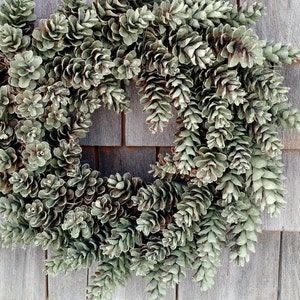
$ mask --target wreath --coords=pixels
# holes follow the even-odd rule
[[[96,262],[99,267],[88,290],[88,297],[95,299],[109,299],[116,285],[125,283],[132,272],[149,279],[147,290],[153,299],[163,299],[167,286],[175,286],[188,269],[194,270],[193,279],[205,290],[212,286],[223,248],[229,247],[231,259],[241,265],[249,260],[249,252],[253,251],[261,223],[261,213],[265,208],[273,216],[284,206],[283,165],[281,158],[283,146],[277,135],[278,127],[300,129],[300,113],[291,108],[287,98],[288,88],[283,86],[283,77],[278,74],[278,68],[285,64],[291,64],[299,59],[299,52],[288,45],[261,40],[249,27],[255,24],[265,12],[260,4],[236,6],[222,0],[95,0],[91,6],[84,0],[65,0],[49,18],[41,21],[39,27],[35,28],[34,0],[5,0],[0,9],[0,212],[2,217],[0,239],[3,247],[34,244],[55,254],[45,261],[45,273],[53,274],[87,268]],[[81,164],[81,148],[78,141],[85,136],[91,126],[91,114],[101,106],[119,113],[128,111],[131,105],[125,89],[131,83],[136,84],[152,132],[162,131],[174,114],[177,118],[177,128],[172,153],[160,156],[152,168],[155,180],[149,183],[128,173],[103,176],[87,164]]]

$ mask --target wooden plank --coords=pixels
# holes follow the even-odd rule
[[[261,38],[277,42],[289,44],[296,48],[300,49],[300,39],[298,38],[300,35],[300,4],[299,0],[288,0],[290,1],[277,0],[273,1],[265,0],[258,1],[265,6],[267,15],[263,17],[261,21],[255,26],[255,30]],[[287,66],[280,72],[285,78],[285,85],[290,87],[289,99],[293,106],[294,107],[299,109],[300,105],[298,100],[300,91],[299,81],[300,79],[300,68],[299,64],[292,66]],[[281,135],[283,139],[285,148],[288,149],[300,149],[300,133],[296,132],[295,130],[291,132],[286,130],[285,129]],[[250,3],[256,2],[256,0],[252,0],[247,2]]]
[[[0,300],[30,300],[45,299],[46,291],[46,282],[45,277],[42,272],[44,256],[44,251],[40,248],[29,248],[25,250],[18,248],[13,250],[9,249],[4,249],[0,247],[0,296]]]
[[[145,123],[147,116],[146,114],[142,112],[143,106],[139,101],[139,96],[136,89],[135,85],[131,84],[127,89],[129,95],[131,99],[131,109],[132,111],[126,114],[126,120],[125,129],[126,135],[125,142],[127,146],[172,146],[175,138],[176,126],[176,119],[174,116],[172,120],[171,119],[169,124],[162,133],[158,132],[153,135],[149,130],[149,125]]]
[[[87,269],[81,270],[67,275],[63,274],[54,277],[48,277],[49,283],[49,296],[48,300],[68,299],[77,300],[82,300],[86,299],[87,274]],[[38,299],[40,298],[35,298]]]
[[[113,146],[120,146],[122,138],[121,119],[121,115],[119,115],[115,112],[113,110],[109,110],[100,108],[92,114],[92,121],[93,125],[91,126],[90,131],[86,137],[80,140],[80,145],[84,145]]]
[[[262,3],[266,7],[266,11],[267,15],[260,21],[256,27],[256,30],[262,38],[278,42],[291,43],[293,47],[300,48],[300,41],[298,37],[300,36],[300,4],[299,0],[259,0],[261,1],[253,0],[241,0],[240,3],[246,2],[250,4],[257,2]]]
[[[141,277],[132,276],[132,277],[127,283],[125,287],[118,287],[115,292],[113,296],[112,300],[145,300],[149,299],[149,294],[145,292],[148,281],[145,279]],[[176,293],[175,289],[168,289],[166,295],[166,296],[163,300],[176,300]],[[184,298],[187,299],[189,298]]]
[[[81,164],[88,163],[92,169],[98,168],[97,163],[95,159],[95,157],[96,147],[88,146],[82,146],[82,153]]]
[[[55,12],[58,5],[62,3],[62,0],[47,0],[49,1],[41,0],[35,0],[36,5],[35,9],[35,13],[37,17],[37,21],[35,25],[37,26],[39,24],[39,20],[49,18],[49,17],[51,14],[51,13]],[[91,4],[93,0],[87,0],[87,4]],[[4,0],[1,0],[0,3],[3,1]]]
[[[153,181],[153,175],[148,173],[150,169],[151,171],[150,164],[155,164],[156,154],[156,147],[99,147],[99,168],[101,172],[104,176],[109,176],[110,174],[130,172],[134,176],[138,176],[142,177],[145,181]]]
[[[300,150],[284,150],[283,160],[285,165],[285,169],[284,174],[286,178],[285,184],[287,191],[285,198],[287,203],[285,209],[282,210],[278,217],[271,218],[266,214],[264,214],[263,221],[263,228],[266,230],[275,230],[296,231],[300,231],[300,221],[299,217],[300,213],[300,204],[299,200],[300,190]]]
[[[284,232],[282,238],[282,253],[281,274],[280,281],[279,300],[300,299],[300,271],[299,273],[300,265],[300,258],[299,254],[300,242],[300,233]]]
[[[148,280],[144,278],[133,275],[132,276],[126,283],[124,287],[122,286],[118,286],[115,291],[113,295],[112,300],[145,300],[149,299],[149,295],[146,291],[146,288]],[[176,300],[176,293],[175,289],[169,289],[167,290],[167,294],[165,298],[160,300]],[[91,283],[91,276],[94,275],[94,274],[97,269],[97,265],[95,262],[92,267],[89,270],[89,276],[88,281],[90,285]]]
[[[183,280],[179,285],[178,300],[228,300],[252,300],[256,299],[263,300],[273,300],[277,299],[278,273],[280,241],[280,233],[276,232],[265,232],[259,236],[255,255],[251,255],[250,261],[245,267],[241,268],[229,262],[228,256],[228,252],[224,252],[223,259],[223,265],[220,269],[216,277],[215,285],[209,290],[205,292],[201,292],[199,286],[191,281],[190,277]]]
[[[61,1],[59,0],[52,0],[48,1],[40,0],[35,0],[35,4],[36,4],[35,8],[35,12],[37,19],[35,23],[36,26],[40,25],[39,24],[39,20],[43,19],[47,19],[56,9],[59,3],[61,3]]]
[[[300,66],[299,64],[297,65],[289,66],[284,68],[282,72],[282,74],[285,78],[285,85],[289,87],[290,87],[290,91],[288,95],[288,96],[293,108],[300,109],[299,94],[300,96],[300,84],[299,86],[300,78]],[[284,145],[285,149],[300,149],[300,133],[295,130],[290,131],[284,130],[283,133],[282,137],[284,142]],[[300,26],[300,22],[299,21],[298,26]]]

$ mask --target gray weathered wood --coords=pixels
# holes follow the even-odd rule
[[[61,1],[59,0],[43,1],[45,0],[35,0],[35,10],[36,18],[37,20],[35,25],[38,26],[40,20],[43,19],[49,18],[49,17],[56,9],[59,3],[61,3]]]
[[[299,254],[300,244],[300,233],[284,232],[282,236],[282,253],[281,274],[279,294],[279,300],[285,300],[300,299],[300,271],[299,273],[300,265],[300,258]]]
[[[260,0],[259,2],[265,6],[267,15],[263,17],[261,21],[255,26],[255,32],[257,32],[260,37],[267,40],[289,44],[293,47],[300,48],[300,4],[299,0],[277,0],[273,1],[267,0]],[[289,99],[295,108],[300,108],[299,100],[300,86],[299,88],[300,72],[300,68],[299,64],[286,67],[279,72],[285,77],[285,85],[290,87]],[[300,134],[295,131],[292,132],[284,130],[282,135],[285,147],[288,149],[300,149]],[[258,2],[255,0],[249,0],[248,3]],[[245,3],[245,0],[240,1]]]
[[[300,31],[299,23],[300,11],[300,2],[297,0],[259,0],[261,1],[253,0],[240,0],[241,3],[245,2],[249,3],[260,2],[266,7],[266,11],[267,15],[260,21],[256,27],[256,29],[261,37],[280,42],[289,43],[295,47],[300,48],[300,39],[299,41]]]
[[[48,277],[49,285],[48,290],[49,288],[49,296],[48,300],[68,299],[77,300],[82,300],[86,299],[87,274],[87,270],[83,269],[74,273],[71,273],[67,275],[63,274],[55,277]],[[35,298],[38,299],[40,298]]]
[[[141,277],[138,277],[134,275],[132,275],[130,279],[126,282],[125,286],[120,286],[116,287],[116,289],[113,295],[112,300],[145,300],[149,299],[149,294],[146,292],[147,280]],[[176,293],[175,289],[169,289],[167,290],[167,294],[165,298],[160,300],[176,300]],[[97,265],[95,262],[90,269],[88,280],[89,284],[92,284],[91,277],[95,272],[97,269]]]
[[[90,131],[86,137],[80,140],[80,145],[86,145],[109,146],[121,146],[122,136],[121,115],[118,115],[115,111],[100,108],[99,110],[95,111],[92,115],[92,125]]]
[[[250,261],[245,267],[241,268],[236,266],[232,263],[229,263],[228,252],[224,253],[223,258],[223,265],[217,274],[215,284],[212,289],[205,292],[201,292],[199,286],[191,281],[191,278],[184,279],[179,285],[179,295],[178,300],[200,300],[252,300],[256,299],[263,300],[275,300],[277,295],[278,275],[280,240],[280,233],[275,233],[265,232],[259,236],[256,248],[256,253],[251,255]]]
[[[300,204],[299,200],[300,190],[300,150],[286,150],[283,156],[283,160],[285,164],[285,169],[284,173],[286,177],[285,183],[287,191],[285,198],[287,203],[286,208],[282,210],[278,217],[272,218],[268,216],[264,215],[263,226],[264,230],[275,230],[296,231],[300,231],[300,221],[299,217],[300,213]]]
[[[126,136],[125,141],[127,146],[172,146],[176,131],[176,121],[175,117],[171,120],[167,127],[165,127],[163,133],[157,132],[156,134],[152,134],[149,130],[149,125],[145,123],[147,116],[143,111],[143,105],[139,101],[139,96],[136,89],[134,84],[131,84],[127,89],[129,95],[131,99],[131,107],[132,111],[126,114],[126,123],[125,127],[126,131]]]
[[[130,172],[134,176],[139,176],[148,181],[153,181],[153,176],[147,172],[151,170],[150,165],[155,163],[156,157],[156,148],[152,147],[101,147],[99,150],[99,168],[102,174],[106,176],[113,174],[118,173],[122,174],[126,172]]]
[[[48,18],[50,15],[50,14],[54,12],[58,6],[58,5],[62,3],[62,0],[46,0],[48,1],[42,0],[35,0],[36,5],[35,9],[35,13],[37,17],[37,21],[36,24],[37,26],[39,24],[39,20]],[[87,3],[91,4],[93,0],[87,0]]]
[[[30,300],[45,299],[46,286],[45,288],[46,281],[42,271],[43,267],[44,251],[40,248],[29,248],[25,251],[19,248],[13,250],[9,249],[4,249],[0,247],[0,300]]]
[[[282,73],[285,78],[285,82],[286,86],[290,87],[290,91],[288,95],[289,99],[289,100],[292,104],[293,108],[295,108],[300,109],[300,103],[299,99],[300,91],[300,84],[299,86],[300,78],[300,66],[299,64],[291,66],[285,67]],[[290,131],[284,130],[283,133],[283,137],[284,145],[285,149],[300,149],[300,133],[295,130]],[[300,26],[300,22],[298,22],[298,26]],[[300,13],[299,16],[300,18]]]
[[[112,300],[145,300],[149,299],[149,294],[145,292],[147,284],[147,280],[143,278],[134,276],[132,276],[132,277],[127,283],[125,287],[118,287],[115,292],[113,297]],[[168,289],[165,298],[160,300],[176,300],[176,293],[175,289]]]

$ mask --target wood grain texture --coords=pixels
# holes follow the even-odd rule
[[[48,277],[49,285],[49,298],[46,300],[57,300],[61,299],[72,300],[85,300],[86,298],[87,274],[87,270],[84,269],[67,275],[63,274],[55,277]],[[37,298],[33,300],[40,299]]]
[[[140,277],[132,276],[132,277],[127,283],[125,287],[118,287],[115,292],[113,297],[112,300],[145,300],[149,299],[149,294],[145,292],[147,284],[147,280]],[[176,294],[175,289],[168,289],[165,298],[160,300],[176,300]]]
[[[138,277],[134,275],[132,275],[132,277],[126,282],[125,286],[121,286],[117,287],[113,295],[112,300],[145,300],[149,299],[149,294],[146,292],[147,280],[141,277]],[[165,299],[159,299],[162,300],[176,300],[176,293],[175,289],[168,289],[167,292]],[[91,277],[92,276],[93,276],[97,269],[97,265],[95,262],[89,270],[88,284],[92,284]]]
[[[55,11],[59,3],[61,3],[61,1],[59,0],[52,0],[48,1],[42,0],[35,0],[35,8],[36,20],[35,25],[38,26],[41,19],[44,19],[49,18],[50,15]]]
[[[279,42],[289,44],[293,47],[300,49],[300,4],[299,0],[260,0],[259,2],[265,6],[267,15],[263,17],[261,21],[256,25],[254,29],[261,38],[276,42]],[[288,66],[279,71],[285,78],[284,84],[290,88],[289,99],[294,108],[300,108],[299,96],[300,92],[299,79],[300,81],[300,65],[297,64],[293,66]],[[300,133],[296,132],[295,130],[291,132],[286,130],[285,129],[281,135],[286,149],[300,149]],[[248,3],[258,2],[256,0],[249,0]],[[241,2],[245,2],[245,0],[241,0]]]
[[[296,231],[300,231],[300,204],[299,200],[300,190],[300,150],[285,150],[283,157],[283,161],[285,165],[285,169],[284,174],[286,178],[285,184],[286,186],[287,192],[285,196],[286,202],[286,208],[282,210],[278,217],[271,218],[265,214],[263,221],[263,228],[266,230],[273,230]]]
[[[300,4],[299,0],[240,0],[241,4],[242,3],[246,2],[250,4],[257,2],[262,3],[266,7],[266,11],[267,15],[263,17],[256,27],[256,31],[257,31],[260,37],[277,42],[290,43],[294,47],[300,48],[300,42],[299,38],[300,34],[300,29],[299,25],[300,21]]]
[[[163,133],[157,132],[156,134],[152,134],[149,130],[149,125],[145,123],[147,116],[143,111],[143,105],[139,101],[139,96],[136,89],[134,84],[132,84],[126,89],[131,99],[131,109],[132,111],[126,114],[125,133],[125,142],[127,146],[172,146],[175,137],[176,127],[176,120],[174,116],[172,120],[171,118],[169,125],[165,127]]]
[[[289,100],[292,104],[293,108],[295,108],[300,109],[300,103],[299,99],[300,91],[300,84],[299,86],[300,78],[300,66],[298,63],[297,65],[289,66],[284,68],[281,73],[285,78],[285,85],[289,87],[290,87],[290,91],[288,95],[289,99]],[[290,131],[284,130],[282,136],[282,137],[284,144],[284,148],[287,149],[300,149],[300,133],[295,130]],[[299,22],[297,26],[300,26],[300,22]],[[300,19],[300,15],[299,13],[299,17]]]
[[[89,164],[91,168],[96,169],[98,168],[97,163],[95,159],[96,151],[96,147],[88,146],[82,146],[82,153],[81,164],[87,163]]]
[[[30,300],[45,299],[46,287],[45,285],[46,281],[42,271],[43,267],[44,253],[41,248],[29,248],[26,250],[18,248],[13,250],[9,249],[4,249],[0,247],[0,300]]]
[[[155,163],[156,157],[156,148],[152,147],[100,147],[99,150],[99,168],[102,174],[106,176],[113,174],[118,173],[122,174],[126,172],[130,172],[134,176],[138,176],[142,177],[145,181],[153,181],[153,176],[147,172],[151,170],[150,165]]]
[[[284,232],[282,235],[282,253],[281,274],[280,285],[279,296],[278,300],[289,300],[300,299],[300,271],[299,273],[300,265],[300,258],[299,254],[300,242],[300,233]]]
[[[80,140],[80,144],[82,145],[113,146],[120,146],[122,139],[122,126],[121,115],[119,115],[114,111],[101,108],[97,110],[92,114],[92,123],[93,123],[87,136]]]
[[[250,261],[245,267],[240,268],[229,262],[228,255],[226,251],[223,256],[223,266],[219,270],[213,288],[205,292],[201,292],[199,286],[191,281],[191,278],[184,279],[179,285],[179,295],[178,300],[237,300],[277,300],[278,273],[280,242],[280,233],[275,233],[265,232],[259,236],[256,248],[256,253],[251,255]]]

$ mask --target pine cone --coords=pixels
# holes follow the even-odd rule
[[[228,20],[227,14],[232,10],[233,5],[229,4],[229,3],[222,0],[218,1],[202,0],[192,0],[187,2],[189,7],[188,6],[187,14],[189,17],[188,24],[194,28],[198,30],[202,28],[213,27],[223,22]]]
[[[68,230],[73,238],[77,238],[81,236],[86,239],[88,239],[92,236],[94,227],[94,221],[86,206],[82,205],[84,206],[77,207],[73,210],[70,211],[65,215],[63,224],[61,225],[62,229],[66,231]]]
[[[139,92],[142,96],[140,100],[141,103],[145,104],[143,111],[150,115],[146,118],[146,123],[151,124],[150,131],[154,133],[158,131],[163,131],[163,127],[167,126],[167,125],[172,117],[171,99],[167,89],[166,88],[166,79],[150,73],[145,75],[145,77],[141,77],[138,83],[139,87],[140,87]]]
[[[156,22],[166,25],[170,26],[172,30],[174,30],[184,23],[185,19],[189,18],[186,12],[187,8],[187,5],[183,2],[179,0],[174,0],[172,1],[162,1],[159,5],[156,3],[154,3],[154,8],[155,14],[157,17]]]
[[[228,165],[227,158],[225,154],[221,152],[211,150],[205,147],[201,147],[199,151],[199,155],[194,160],[195,164],[197,168],[196,177],[197,179],[191,181],[195,182],[199,186],[214,182],[223,175]]]
[[[194,223],[200,223],[202,216],[206,215],[209,208],[213,200],[213,196],[210,190],[206,187],[202,187],[200,188],[196,186],[190,186],[185,192],[182,196],[182,200],[177,204],[177,211],[174,215],[174,219],[177,226],[184,228],[188,227],[192,227]]]
[[[14,129],[10,125],[3,121],[0,121],[0,145],[2,149],[6,149],[11,146],[13,145],[15,138],[14,133]]]
[[[111,55],[111,51],[109,47],[105,47],[102,42],[98,40],[94,40],[93,38],[86,38],[82,43],[80,47],[78,47],[75,53],[76,57],[79,57],[86,61],[86,65],[93,65],[94,69],[98,74],[100,79],[104,79],[103,78],[111,73],[111,68],[115,65],[112,61]]]
[[[35,141],[35,142],[27,144],[21,155],[22,155],[22,160],[25,166],[28,171],[35,171],[39,169],[41,170],[46,168],[46,167],[49,163],[51,159],[51,152],[50,147],[48,143],[44,141],[42,142]]]
[[[68,26],[69,28],[66,34],[65,43],[75,46],[79,46],[86,37],[93,37],[93,27],[99,22],[96,11],[92,8],[89,8],[85,6],[81,6],[77,9],[75,15],[73,12],[68,18]]]
[[[4,0],[0,7],[0,24],[3,25],[6,23],[14,27],[22,29],[24,33],[28,33],[31,29],[31,27],[36,19],[33,11],[35,6],[35,2],[31,0]]]
[[[215,57],[212,51],[207,42],[202,40],[202,36],[196,31],[192,31],[190,27],[184,26],[179,28],[179,29],[174,36],[171,36],[169,40],[173,55],[178,57],[180,63],[186,65],[190,65],[199,66],[199,68],[204,69],[213,64]]]
[[[46,20],[41,20],[40,27],[34,30],[32,34],[33,38],[33,42],[36,47],[42,54],[42,55],[48,57],[46,58],[51,58],[55,56],[56,52],[64,50],[65,45],[64,39],[68,31],[68,22],[63,14],[57,13],[53,13],[55,14],[51,14],[50,18]]]
[[[128,80],[133,78],[139,74],[141,70],[141,61],[137,56],[136,52],[133,50],[127,53],[126,54],[126,49],[122,47],[120,47],[117,52],[116,57],[113,62],[114,64],[114,68],[112,69],[112,73],[117,79],[121,80],[125,79]]]
[[[61,139],[58,147],[54,148],[53,153],[53,157],[51,161],[51,165],[54,169],[57,176],[65,176],[70,171],[76,169],[76,165],[78,167],[80,163],[80,159],[82,150],[80,146],[73,140],[70,140],[70,142],[66,141],[67,140]],[[59,171],[61,173],[56,173]]]
[[[25,51],[21,54],[17,54],[11,62],[8,72],[10,76],[10,84],[15,87],[22,89],[30,90],[34,90],[37,86],[37,82],[45,76],[45,72],[42,66],[41,67],[42,62],[42,58],[38,56],[34,55],[33,50],[28,50],[30,51]]]
[[[32,227],[40,228],[42,227],[46,227],[49,221],[48,211],[45,208],[41,200],[36,200],[30,204],[26,204],[25,209],[26,207],[25,219],[30,223],[28,224]]]
[[[14,28],[14,27],[8,24],[4,24],[0,29],[0,51],[2,51],[5,56],[9,59],[13,59],[14,56],[16,52],[22,52],[25,48],[29,46],[30,42],[30,40],[28,36],[23,36],[23,34],[22,30],[18,28]]]
[[[106,191],[105,185],[107,181],[101,177],[99,171],[91,169],[88,164],[83,164],[80,169],[80,173],[75,177],[69,179],[67,183],[69,187],[73,188],[76,197],[78,202],[84,203],[89,206],[93,200],[98,196],[102,194]]]
[[[11,177],[10,176],[9,181],[13,187],[13,189],[14,193],[19,194],[23,197],[25,198],[29,196],[34,199],[37,195],[38,189],[39,189],[38,178],[35,178],[34,173],[31,171],[27,171],[27,170],[23,168],[13,173]]]
[[[25,90],[25,91],[18,94],[17,93],[16,100],[17,105],[16,108],[16,112],[19,118],[22,119],[29,119],[33,120],[37,119],[43,115],[44,111],[44,104],[42,99],[42,95],[38,93],[35,93],[29,90]]]
[[[15,171],[17,167],[17,163],[18,159],[16,152],[13,148],[10,147],[5,150],[1,149],[0,150],[0,173],[4,173],[11,174]]]
[[[92,204],[91,214],[99,219],[102,224],[104,224],[108,222],[112,222],[116,220],[120,220],[118,219],[123,216],[125,212],[124,208],[121,206],[119,201],[116,201],[111,198],[108,194],[104,194],[103,196],[99,196]]]
[[[118,201],[121,205],[125,204],[130,208],[133,204],[131,198],[131,197],[137,193],[140,188],[145,186],[145,184],[142,179],[138,177],[134,177],[129,173],[125,173],[124,175],[120,175],[118,172],[116,175],[112,175],[108,178],[107,185],[108,189],[109,187],[109,194],[114,201]]]
[[[247,2],[245,2],[240,5],[233,5],[231,10],[228,14],[229,16],[226,21],[231,25],[234,27],[238,27],[242,25],[255,25],[262,17],[262,16],[266,14],[265,11],[265,7],[260,3],[256,2],[249,6]]]
[[[96,89],[99,96],[102,102],[104,107],[115,110],[118,113],[125,112],[129,112],[130,100],[126,92],[122,87],[121,89],[121,82],[120,80],[116,80],[113,76],[107,76]]]
[[[232,69],[228,69],[228,65],[223,65],[216,68],[212,68],[207,70],[206,72],[202,72],[204,78],[203,79],[206,90],[210,90],[216,88],[215,96],[220,97],[225,100],[231,104],[239,105],[245,102],[246,91],[242,88],[242,84],[237,70]]]
[[[172,54],[168,48],[163,44],[163,37],[159,40],[157,36],[159,34],[151,27],[146,32],[146,42],[144,48],[140,49],[142,60],[146,62],[145,68],[147,72],[151,73],[152,72],[158,72],[159,75],[165,76],[169,75],[173,76],[177,74],[179,71],[178,58]]]
[[[224,25],[220,25],[210,30],[207,37],[209,45],[215,50],[218,55],[217,60],[220,61],[224,60],[228,61],[228,68],[234,67],[240,64],[242,68],[252,67],[256,65],[263,65],[264,60],[263,53],[263,48],[265,45],[265,41],[259,41],[258,36],[253,33],[252,29],[249,29],[245,26],[241,26],[237,28],[232,27],[228,24]]]

